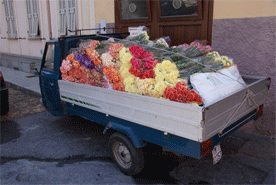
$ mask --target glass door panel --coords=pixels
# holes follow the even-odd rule
[[[120,0],[121,19],[127,20],[130,19],[147,19],[148,17],[147,0]]]
[[[160,0],[160,4],[161,16],[179,16],[192,15],[197,16],[198,14],[198,4],[197,0]]]

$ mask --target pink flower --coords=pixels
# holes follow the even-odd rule
[[[148,59],[147,59],[143,66],[145,68],[149,69],[153,69],[154,67],[154,59],[152,58]]]
[[[142,59],[148,58],[153,56],[151,52],[144,51],[146,52],[142,53],[143,54],[139,57]]]
[[[131,62],[132,66],[136,68],[139,68],[141,64],[141,60],[136,58],[132,58],[130,62]]]
[[[129,50],[132,54],[133,55],[135,56],[133,57],[139,58],[140,58],[140,57],[143,53],[144,52],[144,48],[142,48],[139,46],[134,45],[130,47],[129,46]]]
[[[72,68],[73,67],[70,61],[68,60],[63,60],[62,62],[62,66],[65,71],[70,71]]]

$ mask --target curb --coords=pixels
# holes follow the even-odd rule
[[[272,141],[276,142],[276,140],[272,137],[261,135],[253,133],[250,133],[242,131],[237,130],[230,135],[244,139],[252,140],[257,141],[263,140],[268,141]]]
[[[17,85],[6,81],[5,82],[7,86],[7,87],[11,87],[17,90],[23,91],[22,92],[27,94],[33,96],[40,98],[41,98],[41,94],[37,92],[31,90]]]

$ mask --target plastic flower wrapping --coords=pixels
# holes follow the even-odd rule
[[[140,34],[123,39],[107,38],[103,41],[93,40],[82,40],[77,48],[72,49],[70,53],[62,62],[60,69],[62,75],[62,79],[72,82],[90,85],[130,93],[164,99],[181,103],[186,103],[196,105],[203,105],[203,101],[199,94],[195,91],[189,83],[189,77],[193,74],[197,73],[214,72],[218,70],[232,66],[233,64],[232,60],[227,57],[218,55],[219,53],[212,51],[210,46],[201,44],[197,42],[170,47],[166,41],[168,39],[161,38],[154,41],[150,41],[147,32],[141,32]]]

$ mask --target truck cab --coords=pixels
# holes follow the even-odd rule
[[[58,85],[58,79],[59,81],[61,75],[60,72],[59,68],[61,63],[60,58],[60,49],[58,44],[58,40],[47,41],[46,43],[43,56],[42,61],[40,72],[39,82],[40,86],[42,99],[40,100],[42,101],[44,105],[51,114],[55,116],[60,116],[65,115],[62,108],[62,103],[60,99],[60,97]]]

